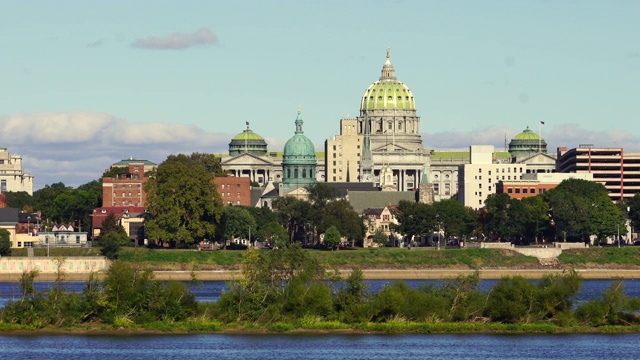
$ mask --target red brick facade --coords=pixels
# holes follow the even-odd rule
[[[146,194],[144,190],[144,185],[148,179],[144,174],[144,165],[133,163],[128,165],[129,171],[125,174],[120,174],[115,178],[103,177],[102,184],[103,207],[127,207],[132,206],[137,207],[141,207],[145,206],[146,200]]]
[[[496,186],[496,193],[500,194],[504,193],[508,195],[513,199],[522,199],[528,197],[533,197],[545,192],[558,186],[560,184],[556,184],[533,182],[518,181],[514,182],[506,182],[500,181]]]
[[[251,206],[251,194],[250,177],[233,177],[229,176],[227,177],[216,177],[213,181],[216,186],[216,189],[220,195],[222,200],[225,205],[236,205]]]

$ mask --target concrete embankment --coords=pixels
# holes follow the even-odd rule
[[[454,278],[461,275],[471,275],[475,270],[431,269],[405,269],[399,270],[367,269],[363,271],[366,279],[375,280],[414,280],[445,279]],[[499,279],[505,276],[521,276],[532,279],[537,279],[549,273],[559,274],[567,270],[555,269],[485,269],[480,271],[480,279]],[[640,269],[629,270],[617,269],[577,269],[576,271],[585,279],[613,279],[617,278],[628,279],[640,279]],[[239,271],[196,271],[195,274],[200,281],[224,281],[240,279],[241,275]],[[172,280],[187,281],[191,280],[192,271],[154,271],[155,278],[159,280]],[[88,280],[88,274],[76,273],[67,273],[64,277],[64,281],[84,281]],[[0,274],[0,281],[18,281],[21,276],[18,272],[9,274]],[[56,274],[49,273],[40,273],[36,281],[56,281]],[[341,270],[342,276],[348,276],[350,270]]]

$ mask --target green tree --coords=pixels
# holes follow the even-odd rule
[[[3,228],[0,228],[0,256],[9,256],[11,253],[12,244],[9,231]]]
[[[486,234],[499,241],[508,239],[511,232],[507,213],[507,209],[511,198],[506,194],[490,194],[485,201],[486,211],[482,213],[481,220]]]
[[[523,198],[522,202],[527,208],[530,216],[528,225],[526,231],[527,237],[534,240],[537,244],[539,239],[539,235],[542,235],[550,233],[551,227],[550,228],[549,205],[544,200],[543,195],[538,195],[531,197]]]
[[[123,238],[116,232],[109,232],[102,236],[100,240],[100,248],[101,254],[111,260],[117,259],[122,246],[123,246]],[[128,238],[125,239],[128,240]]]
[[[257,234],[256,227],[256,222],[252,215],[245,207],[237,206],[226,206],[224,210],[220,223],[220,231],[221,239],[226,246],[227,241],[231,241],[236,238],[249,239],[253,242]]]
[[[382,228],[378,227],[372,236],[372,242],[376,244],[380,247],[385,246],[389,241],[389,237],[384,231]]]
[[[147,194],[147,217],[145,221],[145,226],[148,236],[152,239],[166,242],[173,246],[187,247],[205,238],[214,238],[216,229],[216,224],[219,220],[223,210],[221,199],[212,182],[216,167],[208,161],[212,158],[197,154],[190,156],[180,154],[170,156],[158,166],[154,177],[150,178],[145,186]],[[201,158],[208,159],[204,163]]]
[[[631,226],[635,229],[640,229],[640,193],[636,193],[632,198],[628,199],[629,213],[629,218],[631,222]]]
[[[297,239],[304,239],[308,234],[312,218],[311,203],[289,196],[276,198],[273,202],[273,207],[276,211],[278,215],[280,223],[286,228],[289,235],[289,240],[293,241]]]
[[[23,191],[17,192],[8,191],[4,193],[5,195],[6,206],[10,208],[15,208],[29,212],[33,211],[35,203],[33,196],[28,194],[28,193]]]
[[[286,229],[275,220],[259,229],[256,238],[261,241],[267,242],[273,245],[277,242],[283,242],[288,240],[288,235]]]
[[[322,210],[325,216],[321,216],[322,222],[316,225],[319,234],[323,233],[329,228],[333,226],[345,237],[349,240],[354,242],[361,242],[366,232],[366,228],[362,219],[355,211],[350,203],[343,199],[332,201],[327,203]]]
[[[394,230],[410,239],[423,237],[424,238],[431,236],[438,228],[438,224],[436,218],[436,211],[434,206],[432,205],[403,200],[399,202],[398,207],[393,211],[399,224],[394,226],[393,229]]]
[[[580,179],[570,179],[564,181],[555,188],[544,194],[552,212],[557,234],[581,241],[587,241],[590,235],[597,235],[599,239],[616,234],[618,227],[623,228],[625,224],[624,215],[620,210],[610,199],[606,189],[602,184]]]
[[[326,246],[326,247],[333,250],[333,249],[337,248],[341,241],[341,235],[337,228],[333,226],[332,226],[327,229],[327,230],[324,237],[324,242]]]
[[[475,222],[475,218],[470,218],[467,209],[455,199],[447,199],[434,203],[435,211],[442,230],[446,239],[453,236],[458,237],[462,237],[470,234],[474,227],[469,225]]]
[[[531,220],[531,216],[529,212],[529,208],[519,199],[510,199],[507,210],[506,210],[509,226],[509,235],[511,239],[521,240],[526,237],[528,228],[530,227]]]

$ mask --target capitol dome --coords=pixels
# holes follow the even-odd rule
[[[283,159],[283,184],[288,187],[303,186],[314,183],[316,174],[316,161],[315,148],[312,142],[304,134],[302,128],[303,122],[300,110],[299,108],[295,122],[296,128],[295,135],[287,141],[284,148]]]
[[[385,109],[396,109],[415,110],[416,108],[413,94],[409,88],[401,81],[397,80],[393,66],[390,61],[390,57],[389,50],[387,50],[387,56],[379,80],[370,85],[365,92],[362,98],[361,105],[361,111]]]
[[[229,144],[229,156],[236,156],[244,153],[248,153],[260,156],[263,156],[267,154],[267,145],[264,139],[259,135],[249,129],[249,124],[247,121],[247,129],[233,138]]]
[[[524,131],[514,137],[510,142],[508,151],[512,157],[520,158],[521,157],[528,157],[540,153],[547,153],[547,144],[541,136],[531,131],[528,126]]]

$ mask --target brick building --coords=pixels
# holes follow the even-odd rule
[[[213,181],[216,186],[216,189],[220,195],[222,200],[225,205],[234,205],[251,206],[251,179],[248,177],[238,177],[228,176],[226,177],[216,177]]]
[[[510,198],[521,199],[528,197],[532,197],[557,187],[562,181],[569,179],[580,179],[589,181],[593,181],[593,176],[589,173],[533,173],[531,174],[523,174],[521,180],[499,181],[496,185],[496,193],[501,194],[503,193],[508,194]]]
[[[127,207],[131,206],[138,207],[145,207],[146,195],[144,189],[144,185],[148,179],[147,173],[156,168],[156,164],[146,160],[140,160],[131,158],[114,163],[108,171],[108,175],[102,178],[102,185],[103,207]]]

